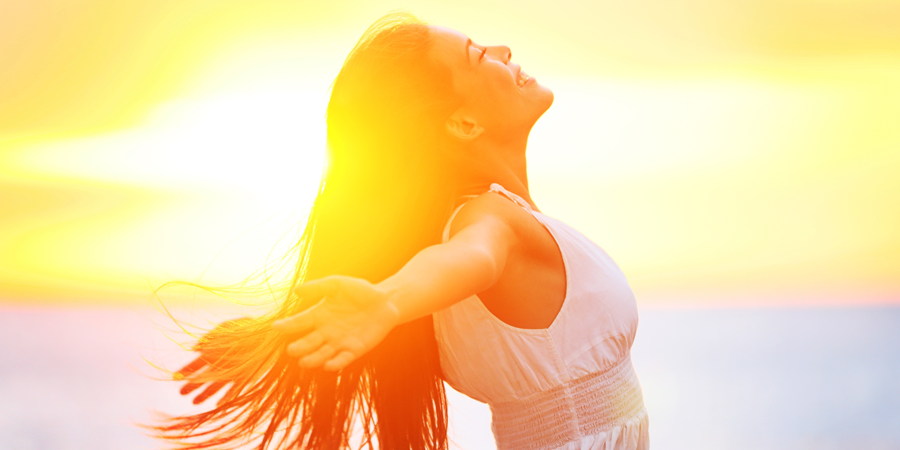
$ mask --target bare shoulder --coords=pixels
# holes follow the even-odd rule
[[[487,192],[467,202],[459,211],[451,223],[450,232],[451,237],[460,231],[470,226],[477,225],[492,225],[505,228],[520,237],[528,227],[530,215],[525,209],[506,198],[502,195],[495,192]]]

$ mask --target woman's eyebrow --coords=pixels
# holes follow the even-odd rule
[[[470,62],[470,58],[468,48],[472,45],[472,41],[469,37],[469,39],[467,39],[466,45],[464,50],[466,55],[467,62],[471,63]]]

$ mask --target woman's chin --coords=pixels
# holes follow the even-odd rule
[[[555,97],[555,95],[551,89],[542,85],[547,94],[547,105],[546,107],[547,109],[551,106],[554,101]]]
[[[553,91],[549,88],[543,85],[536,85],[535,87],[538,91],[536,96],[539,104],[540,113],[541,115],[549,109],[552,105],[554,101],[555,97]]]

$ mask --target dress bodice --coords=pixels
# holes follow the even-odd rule
[[[646,441],[646,416],[639,383],[631,365],[630,351],[638,325],[638,315],[634,296],[621,270],[603,249],[575,229],[560,221],[533,210],[519,197],[494,183],[490,190],[504,195],[530,212],[550,233],[559,247],[565,268],[566,292],[562,307],[550,326],[544,329],[524,329],[508,325],[491,313],[476,295],[432,315],[445,380],[456,390],[491,406],[493,417],[492,427],[499,449],[596,449],[644,448]],[[610,434],[636,442],[636,446],[605,443]],[[628,423],[632,423],[637,438],[622,435]],[[584,446],[585,438],[604,446]],[[444,240],[448,240],[451,217],[444,232]]]

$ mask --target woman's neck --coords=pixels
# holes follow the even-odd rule
[[[481,139],[472,143],[471,154],[479,156],[468,168],[466,175],[460,185],[460,194],[477,195],[486,192],[492,183],[498,183],[506,189],[522,197],[533,209],[538,210],[531,197],[528,186],[526,153],[527,135],[523,139],[497,141],[489,139]]]

